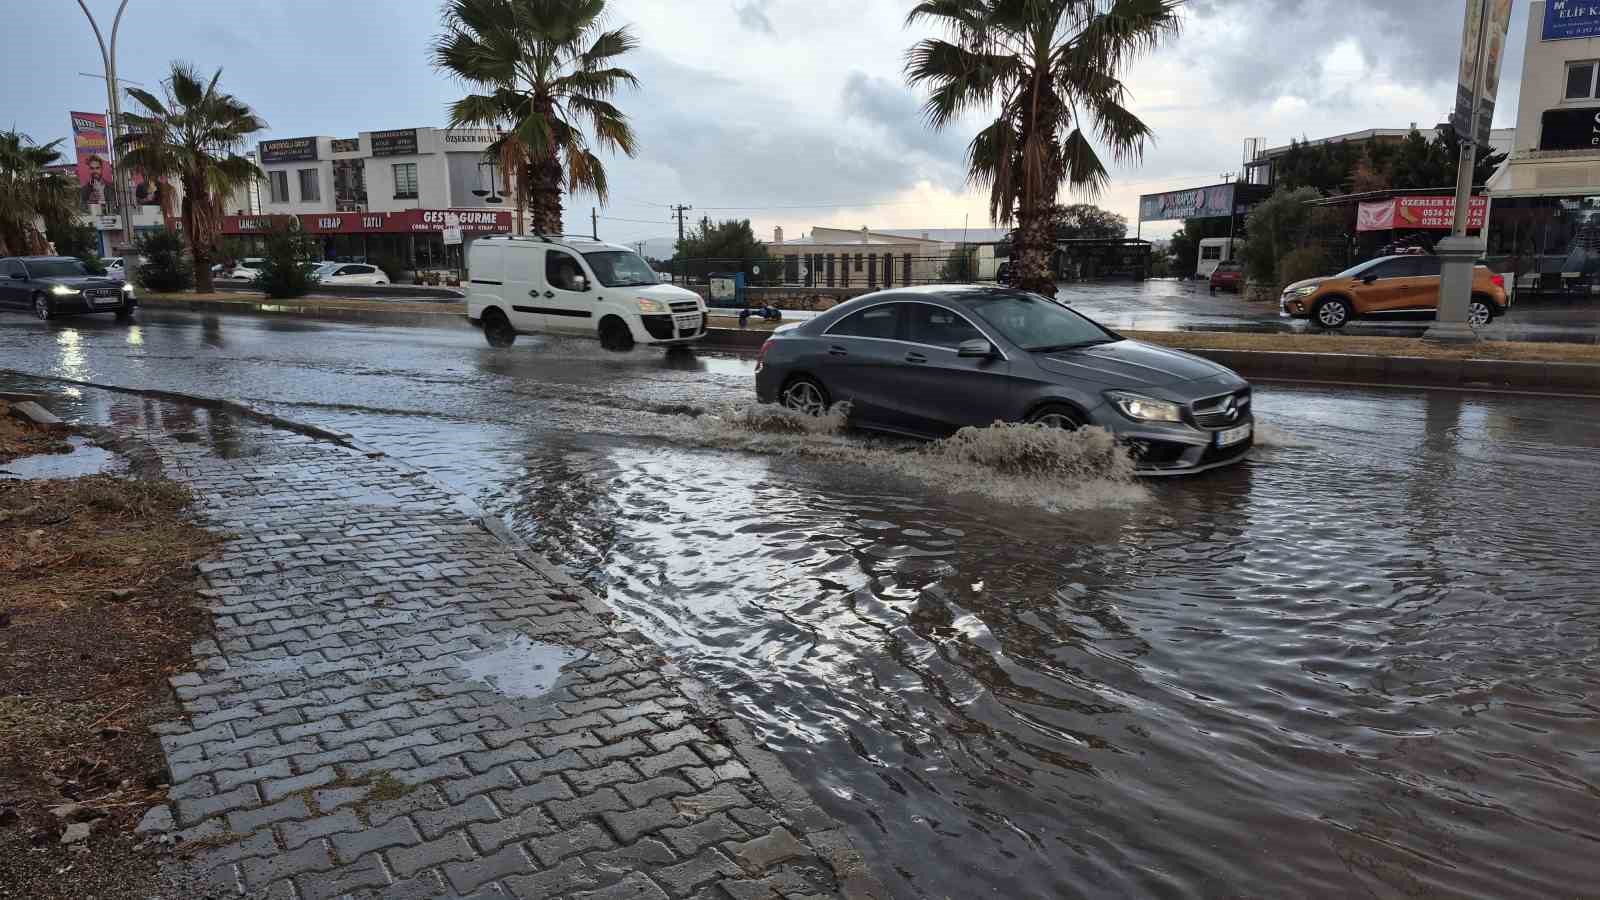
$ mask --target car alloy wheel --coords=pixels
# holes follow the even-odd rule
[[[1315,315],[1317,323],[1327,328],[1340,328],[1349,320],[1350,312],[1348,305],[1342,300],[1336,299],[1328,299],[1318,305]]]
[[[36,317],[42,320],[47,320],[51,318],[51,311],[48,299],[42,293],[34,295],[34,300],[33,307]]]
[[[1079,429],[1083,424],[1075,414],[1065,409],[1058,407],[1048,407],[1033,414],[1028,420],[1029,424],[1039,425],[1071,431]]]
[[[821,386],[807,379],[802,379],[794,382],[785,389],[782,396],[782,403],[785,407],[808,416],[822,416],[827,410],[827,400]]]
[[[1481,327],[1490,324],[1493,317],[1492,310],[1487,302],[1479,299],[1474,299],[1469,302],[1467,320],[1468,324],[1475,327]]]

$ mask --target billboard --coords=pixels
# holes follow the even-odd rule
[[[1592,150],[1600,147],[1600,106],[1570,109],[1553,109],[1542,112],[1539,150]]]
[[[106,119],[104,114],[73,111],[70,116],[75,152],[80,205],[97,204],[116,207],[116,201]]]
[[[1358,208],[1357,232],[1392,230],[1451,230],[1454,224],[1455,198],[1451,196],[1402,196],[1379,201],[1361,203]],[[1472,197],[1468,211],[1468,230],[1478,230],[1484,227],[1488,208],[1488,198],[1480,195]]]
[[[1546,5],[1541,40],[1548,41],[1589,38],[1600,36],[1600,3],[1593,0],[1549,0]]]
[[[401,155],[416,155],[418,151],[417,129],[400,129],[396,130],[370,132],[371,155],[375,157]]]
[[[1231,216],[1234,212],[1235,184],[1230,183],[1197,189],[1144,195],[1140,199],[1140,220],[1145,222],[1190,218],[1202,218]]]
[[[316,137],[302,137],[259,142],[260,163],[267,164],[303,161],[313,161],[318,159],[318,150]]]
[[[1450,122],[1462,140],[1472,140],[1482,147],[1489,146],[1494,111],[1511,14],[1512,0],[1467,0],[1462,39],[1456,106]]]

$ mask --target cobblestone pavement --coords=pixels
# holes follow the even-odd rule
[[[170,808],[179,841],[174,873],[201,895],[286,898],[393,897],[777,898],[881,895],[837,824],[820,811],[775,758],[637,635],[615,632],[601,601],[478,525],[460,499],[389,459],[263,428],[224,456],[206,446],[149,434],[169,476],[194,487],[210,524],[234,535],[218,556],[199,565],[215,617],[215,638],[195,646],[197,670],[171,679],[188,717],[160,728],[173,780]],[[156,809],[145,821],[159,830],[167,813]]]

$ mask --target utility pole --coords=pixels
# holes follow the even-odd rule
[[[684,216],[687,211],[691,211],[694,208],[690,205],[679,204],[670,208],[677,219],[678,227],[678,242],[675,248],[675,257],[681,254],[684,238]]]
[[[591,207],[592,238],[596,241],[598,241],[598,225],[597,210],[595,207]]]
[[[108,153],[112,157],[114,184],[122,214],[124,244],[132,246],[133,240],[132,212],[128,188],[128,176],[116,162],[121,154],[116,146],[120,130],[120,108],[116,62],[117,35],[127,0],[120,0],[112,27],[109,49],[96,21],[83,0],[78,0],[80,6],[90,23],[101,52],[108,94],[108,121],[109,142]],[[130,270],[127,277],[134,277]]]

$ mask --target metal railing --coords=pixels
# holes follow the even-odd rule
[[[934,256],[864,252],[859,254],[795,253],[748,259],[718,258],[677,258],[661,264],[659,270],[671,276],[672,282],[692,286],[707,286],[714,277],[744,273],[746,287],[863,291],[905,286],[944,283],[992,283],[996,280],[995,265],[992,259],[979,259],[975,253]]]

